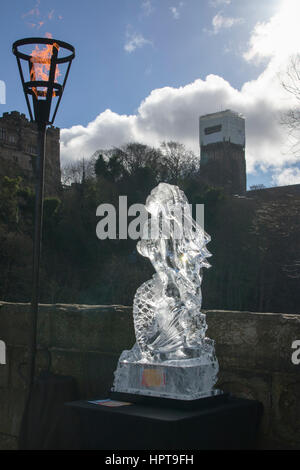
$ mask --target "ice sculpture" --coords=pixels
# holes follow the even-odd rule
[[[133,311],[136,343],[131,350],[123,352],[120,356],[112,390],[116,392],[146,395],[187,400],[191,400],[218,393],[212,389],[217,381],[218,365],[214,349],[214,341],[206,337],[206,317],[201,311],[202,296],[201,294],[202,268],[210,266],[207,260],[210,255],[206,245],[211,239],[193,219],[187,198],[178,187],[161,182],[151,193],[146,202],[145,206],[150,216],[144,226],[141,240],[137,243],[137,250],[141,255],[149,258],[156,271],[152,278],[144,283],[138,288],[134,298]]]

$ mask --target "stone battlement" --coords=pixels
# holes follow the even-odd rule
[[[25,114],[14,110],[15,111],[8,112],[4,112],[2,116],[1,118],[0,116],[0,122],[6,122],[14,120],[18,120],[23,121],[23,124],[27,123],[30,127],[35,128],[36,124],[28,119]],[[48,130],[54,131],[59,133],[60,129],[60,128],[52,125],[48,127]]]

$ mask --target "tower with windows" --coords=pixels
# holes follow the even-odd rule
[[[245,148],[245,120],[242,115],[230,110],[223,111],[211,114],[207,114],[200,117],[200,148],[201,152],[200,169],[201,180],[206,184],[210,186],[221,188],[228,194],[243,194],[246,190],[246,171]]]

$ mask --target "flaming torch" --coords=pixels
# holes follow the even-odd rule
[[[15,42],[12,47],[13,53],[16,57],[24,93],[31,121],[36,122],[38,131],[38,153],[36,171],[35,218],[33,245],[33,264],[31,310],[30,362],[29,367],[29,395],[34,382],[36,350],[39,291],[39,274],[43,212],[44,182],[45,149],[47,126],[53,124],[64,90],[72,61],[75,56],[75,48],[67,43],[48,37],[46,38],[26,38]],[[25,81],[26,67],[29,80]],[[61,72],[62,67],[65,73]],[[62,78],[59,84],[58,79]]]

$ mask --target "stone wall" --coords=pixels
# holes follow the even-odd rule
[[[11,113],[4,113],[0,120],[0,175],[12,177],[21,176],[25,184],[31,186],[35,186],[35,164],[38,148],[37,135],[38,137],[37,125],[29,121],[25,115],[13,110]],[[59,128],[51,126],[47,128],[46,147],[45,182],[45,194],[48,196],[54,196],[59,193],[61,176],[60,167],[60,132]]]
[[[293,341],[300,340],[300,316],[294,315],[224,311],[212,311],[207,311],[208,335],[216,341],[216,348],[220,366],[218,387],[235,395],[260,400],[264,406],[264,414],[260,433],[259,448],[300,448],[300,407],[298,401],[300,397],[300,365],[293,365],[291,359]],[[41,305],[38,325],[39,333],[38,343],[40,349],[37,362],[40,370],[45,365],[47,357],[43,349],[48,348],[52,358],[52,372],[75,377],[79,386],[81,399],[106,396],[112,384],[114,371],[121,351],[130,348],[134,342],[134,334],[131,307],[118,306],[56,305]],[[0,365],[0,448],[16,448],[20,422],[24,405],[26,390],[23,377],[26,373],[26,346],[28,339],[29,304],[0,303],[0,339],[7,343],[7,365]]]
[[[275,200],[283,198],[288,198],[290,199],[294,197],[299,197],[300,193],[300,184],[293,184],[295,185],[282,186],[266,188],[249,190],[246,194],[247,197],[254,197],[266,201],[271,200]]]

